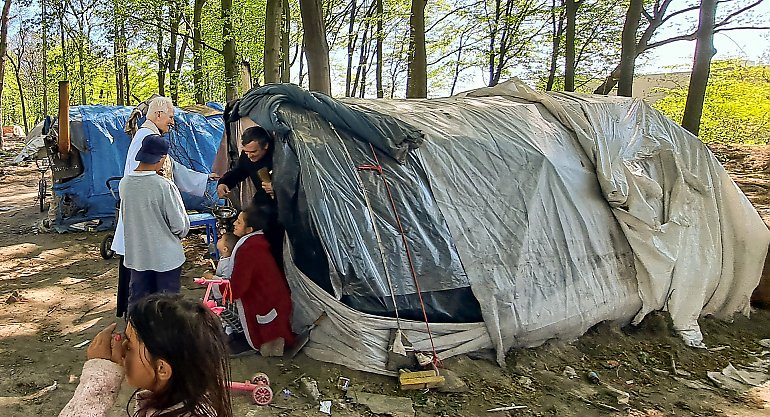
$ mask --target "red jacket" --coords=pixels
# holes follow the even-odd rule
[[[235,254],[230,286],[247,340],[256,351],[264,343],[283,337],[287,346],[292,346],[294,339],[290,322],[292,314],[291,294],[285,277],[271,253],[269,243],[262,234],[255,234],[245,239]]]

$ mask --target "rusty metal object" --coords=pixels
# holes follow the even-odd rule
[[[69,117],[69,81],[59,81],[59,89],[58,130],[58,150],[60,158],[65,160],[69,158],[71,147]]]

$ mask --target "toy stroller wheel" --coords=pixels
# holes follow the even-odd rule
[[[268,386],[270,385],[270,381],[268,376],[264,373],[256,373],[251,379],[251,383],[253,384],[257,384],[261,382],[266,385]]]
[[[252,393],[252,397],[256,405],[264,406],[268,405],[272,401],[273,395],[272,391],[269,387],[264,385],[260,385],[254,389]]]
[[[114,256],[115,252],[111,248],[114,236],[111,234],[107,234],[103,239],[100,246],[100,254],[104,260],[109,260]]]

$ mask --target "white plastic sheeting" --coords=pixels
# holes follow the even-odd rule
[[[749,298],[759,279],[770,235],[755,210],[706,147],[698,139],[639,100],[617,98],[538,93],[512,81],[493,88],[477,90],[458,97],[427,100],[345,100],[356,108],[392,115],[424,131],[426,142],[415,151],[426,171],[435,200],[447,222],[472,289],[481,306],[484,323],[430,325],[440,358],[494,347],[499,364],[510,347],[535,346],[550,338],[575,339],[596,323],[607,320],[638,323],[650,310],[669,310],[676,328],[693,347],[703,344],[696,318],[706,313],[727,317],[736,312],[748,313]],[[363,314],[345,307],[286,262],[295,305],[295,327],[300,328],[326,311],[330,317],[314,330],[306,352],[312,358],[385,374],[387,340],[396,320]],[[401,323],[417,349],[429,350],[430,344],[424,322]],[[313,176],[313,168],[302,171]]]

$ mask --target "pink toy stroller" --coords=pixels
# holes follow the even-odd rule
[[[268,376],[263,373],[257,373],[249,381],[241,382],[228,381],[228,387],[232,390],[250,392],[253,400],[255,404],[262,406],[268,405],[272,401],[273,393],[269,385],[270,383]],[[202,303],[218,316],[227,308],[218,304],[215,300],[209,299],[214,285],[224,285],[222,296],[223,303],[226,305],[233,303],[229,280],[221,279],[213,279],[199,278],[194,280],[195,283],[201,285],[208,285]]]

